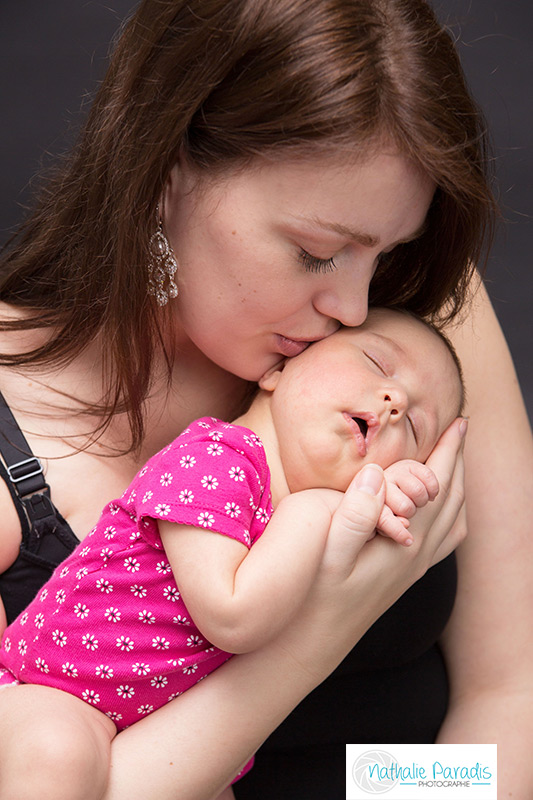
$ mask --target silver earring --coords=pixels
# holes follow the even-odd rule
[[[149,294],[155,296],[157,303],[161,306],[167,305],[168,299],[178,297],[178,288],[175,282],[174,278],[178,265],[169,243],[163,231],[161,219],[158,212],[158,228],[150,238],[149,247],[151,257],[148,267],[149,272],[148,289]],[[168,284],[165,289],[167,278]]]

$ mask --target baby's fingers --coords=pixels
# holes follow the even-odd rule
[[[377,530],[382,534],[405,546],[409,546],[413,543],[413,539],[407,528],[409,524],[408,520],[401,517],[396,516],[389,507],[385,505],[380,515],[377,525]]]

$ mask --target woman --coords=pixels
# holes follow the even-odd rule
[[[232,415],[246,393],[242,380],[255,380],[267,366],[344,324],[357,325],[365,319],[367,298],[450,320],[460,307],[491,218],[492,202],[485,180],[482,123],[466,92],[452,44],[424,2],[205,2],[190,3],[146,1],[125,30],[78,149],[3,260],[2,389],[34,453],[42,457],[54,504],[80,538],[95,523],[88,512],[124,490],[138,466],[194,418],[203,414]],[[412,607],[431,607],[420,642],[412,642],[395,691],[398,662],[384,678],[385,693],[373,696],[387,711],[385,730],[390,736],[406,725],[401,699],[408,692],[420,708],[435,700],[422,723],[425,740],[456,741],[496,740],[500,745],[500,787],[520,798],[530,792],[524,754],[532,719],[524,718],[532,645],[526,610],[529,604],[526,527],[531,451],[528,427],[508,355],[484,293],[474,291],[462,323],[450,329],[465,365],[471,418],[466,479],[469,536],[459,553],[459,591],[442,643],[452,686],[448,714],[446,676],[436,641],[450,614],[454,591],[454,560],[443,560],[379,625],[329,685],[329,695],[311,697],[303,719],[312,733],[302,744],[306,769],[319,748],[325,755],[313,783],[323,796],[341,796],[330,781],[341,778],[335,759],[346,741],[360,739],[360,729],[341,728],[313,740],[312,711],[323,726],[341,698],[367,696],[377,653],[383,667],[400,646],[389,633]],[[462,523],[447,537],[459,510],[462,461],[457,423],[430,458],[443,488],[433,506],[417,515],[411,526],[420,544],[406,560],[377,540],[341,571],[333,531],[322,574],[305,610],[285,634],[258,653],[235,658],[185,696],[124,732],[115,741],[110,797],[211,797],[220,792],[266,735],[333,669],[379,615],[461,539]],[[293,731],[304,729],[298,718],[266,761],[270,772],[279,749],[275,796],[303,794]],[[8,541],[4,569],[16,558],[21,523],[3,486]],[[240,797],[273,793],[257,766],[235,791]],[[160,220],[178,264],[149,251]],[[361,720],[369,741],[376,741],[376,709],[363,708]],[[505,454],[486,435],[507,420]],[[522,642],[521,659],[507,665],[508,640]],[[412,706],[404,741],[420,740]],[[30,585],[8,569],[2,587],[18,585]],[[202,739],[182,739],[193,722],[202,729]],[[489,364],[497,391],[485,392]],[[507,547],[498,547],[504,526]]]

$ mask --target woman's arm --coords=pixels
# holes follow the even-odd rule
[[[120,733],[113,742],[110,784],[104,800],[209,800],[217,796],[288,713],[313,689],[328,676],[377,618],[437,560],[452,550],[463,535],[458,525],[450,535],[449,531],[462,505],[462,469],[460,425],[455,422],[442,438],[429,460],[442,488],[436,500],[417,512],[410,525],[415,541],[411,548],[402,548],[388,538],[377,536],[361,548],[353,529],[368,532],[374,528],[383,503],[383,485],[377,498],[356,482],[354,491],[346,495],[333,519],[320,568],[305,604],[281,634],[261,649],[235,657],[177,699]]]
[[[481,288],[475,298],[471,315],[458,329],[450,331],[465,371],[470,422],[465,452],[468,537],[458,550],[459,589],[455,608],[443,640],[451,681],[451,706],[439,737],[442,742],[485,742],[498,744],[498,796],[524,800],[533,796],[533,772],[531,768],[530,745],[533,738],[533,569],[533,447],[531,433],[510,356],[485,290]]]

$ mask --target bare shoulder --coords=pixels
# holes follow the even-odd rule
[[[9,491],[4,481],[0,479],[0,516],[1,520],[0,533],[0,573],[6,570],[15,560],[20,546],[21,538],[21,528],[19,519]]]

